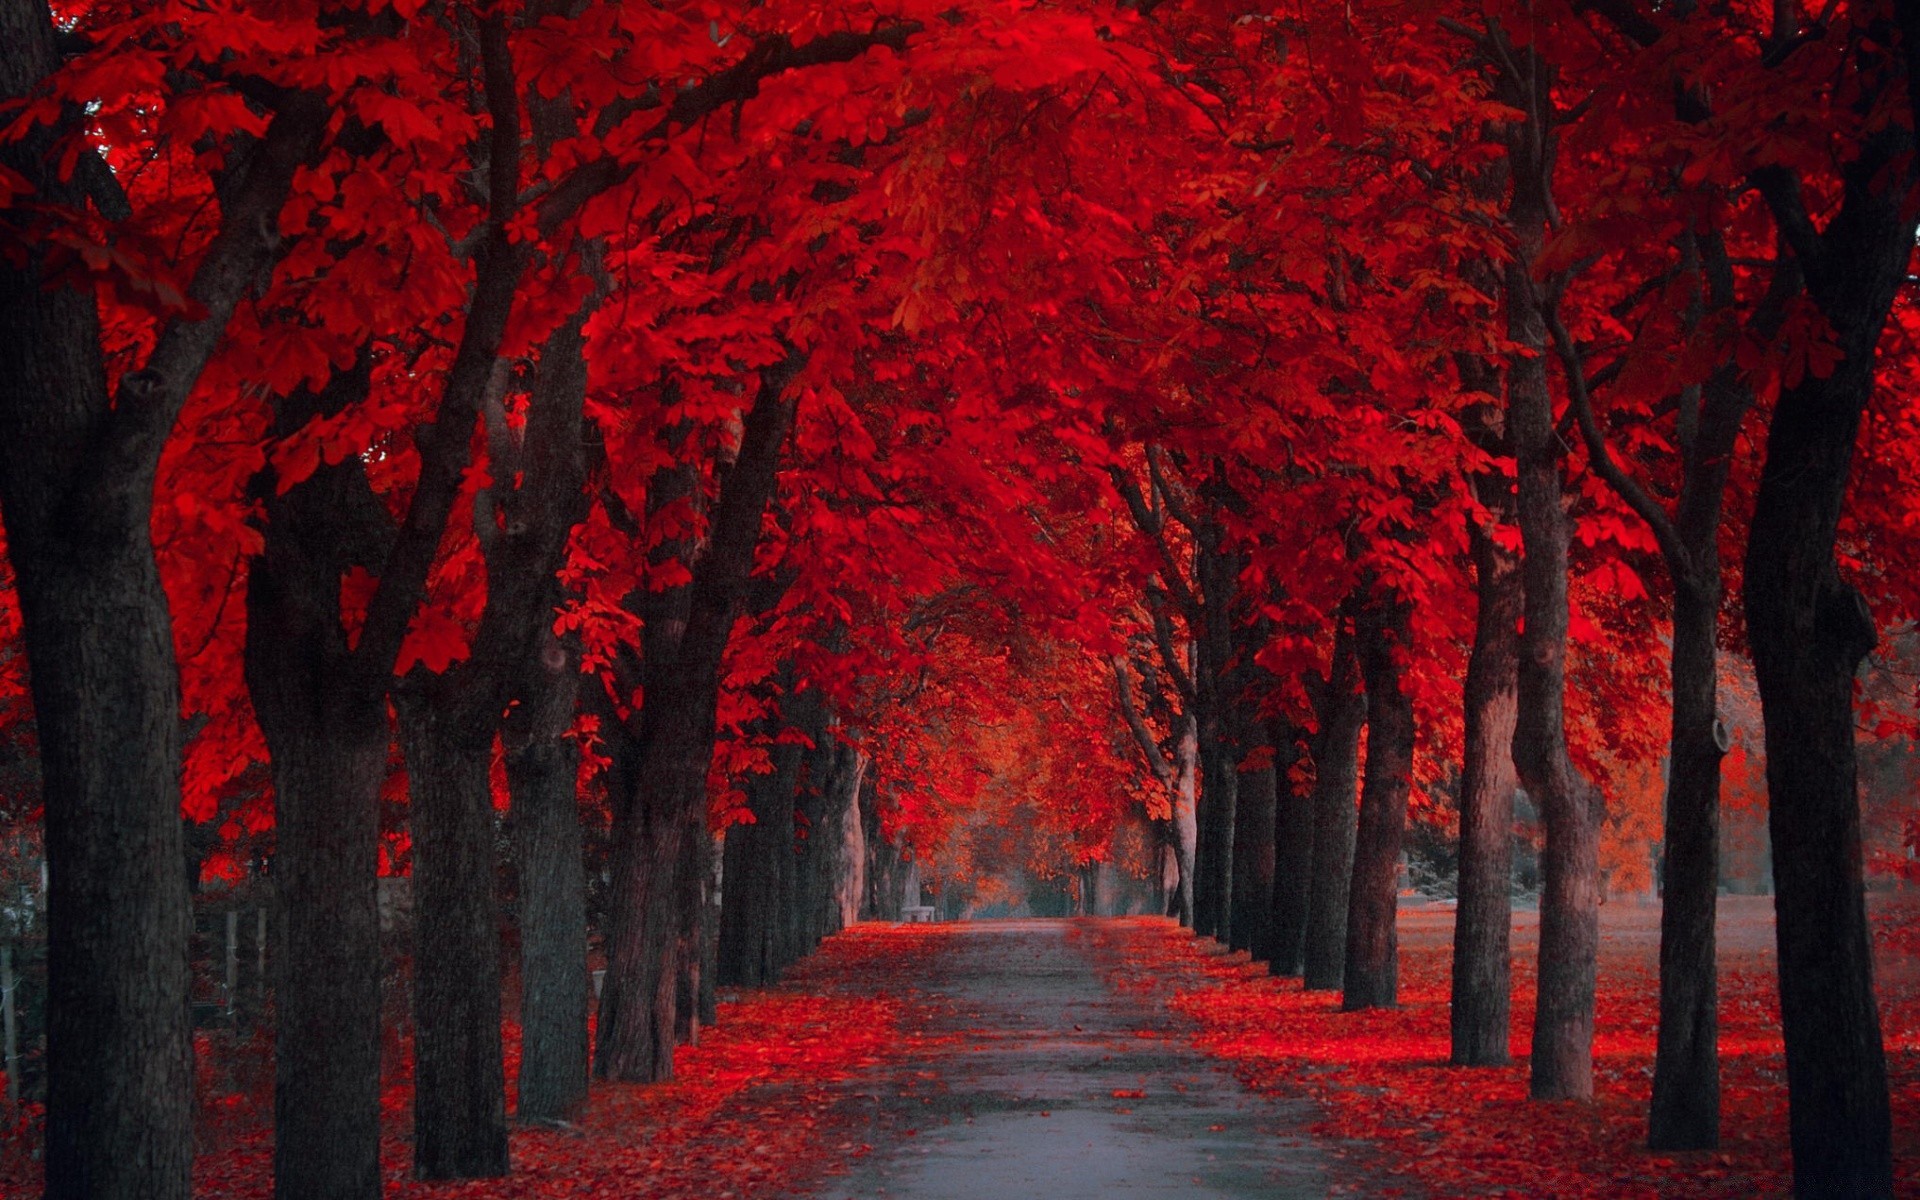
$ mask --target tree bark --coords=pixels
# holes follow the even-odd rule
[[[1276,809],[1274,840],[1275,857],[1270,894],[1271,915],[1264,955],[1272,975],[1296,978],[1304,973],[1306,930],[1311,901],[1315,825],[1311,793],[1290,782],[1290,770],[1299,756],[1299,732],[1290,721],[1274,721]]]
[[[190,1192],[193,1105],[186,946],[191,922],[180,819],[181,741],[177,660],[150,533],[153,484],[162,448],[237,304],[279,254],[278,217],[297,167],[316,152],[328,114],[315,98],[296,93],[276,112],[260,140],[232,139],[220,190],[221,224],[186,289],[200,312],[166,322],[145,361],[110,388],[93,292],[50,277],[49,242],[31,222],[46,209],[85,210],[90,170],[104,170],[87,147],[63,179],[61,139],[75,134],[84,115],[74,106],[56,128],[38,127],[0,148],[0,166],[32,189],[0,215],[21,257],[0,259],[0,501],[21,609],[41,758],[48,888],[46,1196],[180,1200]],[[0,108],[37,93],[60,64],[51,9],[39,0],[0,1]],[[126,202],[101,186],[93,204],[110,218]]]
[[[1344,983],[1349,902],[1357,828],[1356,792],[1359,778],[1359,738],[1366,721],[1367,705],[1361,682],[1354,636],[1343,617],[1337,631],[1328,678],[1315,700],[1319,725],[1312,747],[1316,775],[1311,795],[1313,827],[1312,869],[1303,957],[1304,987],[1308,990],[1338,990]]]
[[[1796,184],[1780,167],[1756,173],[1757,182],[1800,265],[1810,294],[1838,336],[1841,360],[1824,379],[1810,371],[1776,401],[1745,559],[1744,605],[1764,716],[1776,906],[1776,930],[1796,1197],[1893,1196],[1890,1106],[1864,898],[1853,710],[1854,673],[1876,640],[1876,628],[1862,595],[1839,575],[1834,546],[1862,414],[1874,387],[1876,348],[1913,251],[1913,137],[1899,129],[1867,142],[1843,171],[1843,204],[1822,232],[1815,233]],[[1920,112],[1920,56],[1904,53],[1909,106]],[[1920,10],[1896,5],[1906,47],[1920,39]],[[1889,86],[1885,75],[1866,86]]]
[[[1175,900],[1178,909],[1174,914],[1182,926],[1196,930],[1195,905],[1199,758],[1197,724],[1189,714],[1180,718],[1174,750],[1175,784],[1173,803],[1172,826],[1178,878]]]
[[[717,963],[718,981],[723,986],[762,987],[778,981],[777,933],[783,857],[792,857],[794,836],[792,795],[780,789],[782,752],[793,749],[784,745],[773,748],[773,770],[747,780],[748,806],[755,816],[752,823],[731,825],[726,831],[724,846],[724,882]]]
[[[709,526],[706,552],[694,562],[684,601],[685,624],[677,635],[648,622],[645,691],[637,733],[637,785],[633,796],[616,805],[614,824],[614,891],[596,1046],[596,1073],[608,1079],[647,1083],[671,1077],[678,973],[674,950],[681,930],[679,875],[685,837],[706,835],[706,774],[712,758],[721,663],[730,634],[743,606],[764,512],[774,490],[779,456],[794,410],[784,392],[804,360],[796,354],[762,371],[754,402],[745,415],[739,454],[725,473]]]
[[[1403,687],[1401,662],[1407,654],[1408,606],[1396,596],[1384,596],[1370,603],[1357,617],[1357,649],[1366,691],[1368,748],[1358,816],[1348,918],[1342,1002],[1343,1011],[1397,1006],[1397,892],[1413,754],[1414,722],[1411,698]]]
[[[390,740],[385,698],[389,667],[362,670],[339,618],[340,577],[353,564],[379,560],[386,515],[368,487],[360,459],[349,457],[277,496],[264,477],[256,483],[268,517],[264,548],[249,572],[244,666],[250,697],[270,754],[276,807],[274,996],[276,1001],[275,1188],[281,1200],[379,1195],[380,948],[377,904],[378,792],[388,772]],[[275,429],[283,434],[363,399],[370,385],[370,362],[364,357],[317,395],[305,393],[283,400]]]
[[[1265,952],[1268,944],[1275,868],[1276,772],[1271,764],[1252,770],[1238,771],[1236,782],[1236,809],[1233,915],[1229,941],[1230,949]]]
[[[1451,1063],[1464,1066],[1505,1065],[1509,1060],[1511,1000],[1510,933],[1515,773],[1512,764],[1512,741],[1517,712],[1519,626],[1524,600],[1516,557],[1498,545],[1488,531],[1472,521],[1468,533],[1475,568],[1478,605],[1475,633],[1464,685],[1465,750],[1460,797],[1459,865],[1450,1008]],[[1510,508],[1504,481],[1475,485],[1485,498],[1497,488],[1502,503],[1495,511]]]
[[[516,1116],[521,1123],[569,1122],[577,1116],[587,1097],[589,1062],[588,1016],[590,999],[583,848],[577,803],[579,748],[567,735],[576,710],[579,680],[576,652],[548,629],[544,631],[515,691],[518,702],[506,723],[506,770],[512,801],[513,844],[519,884],[521,955],[521,1059],[517,1082]]]
[[[504,1175],[508,1169],[504,1071],[500,1027],[500,952],[493,868],[494,825],[488,774],[496,715],[458,702],[442,687],[429,684],[396,692],[395,701],[409,784],[409,824],[413,840],[414,962],[414,1170],[421,1179],[457,1179]]]

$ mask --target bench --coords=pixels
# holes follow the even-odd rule
[[[908,923],[934,923],[936,910],[931,906],[907,906],[902,909],[902,921]]]

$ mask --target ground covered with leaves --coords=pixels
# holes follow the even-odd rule
[[[511,1142],[513,1174],[505,1179],[429,1184],[411,1179],[411,1085],[404,1045],[397,1047],[383,1089],[383,1158],[387,1197],[546,1199],[567,1197],[728,1200],[798,1189],[845,1168],[871,1149],[857,1139],[868,1131],[839,1103],[849,1076],[926,1053],[935,1038],[918,1030],[905,988],[938,949],[925,929],[863,926],[829,939],[779,987],[734,992],[698,1046],[678,1051],[675,1081],[657,1086],[595,1084],[588,1108],[571,1128],[515,1128]],[[195,1194],[242,1200],[272,1195],[271,1062],[231,1062],[232,1048],[201,1040],[201,1102]],[[0,1171],[0,1195],[38,1193],[38,1165],[24,1155],[12,1156]],[[509,1074],[517,1067],[518,1027],[507,1027]],[[252,1080],[251,1089],[231,1090],[239,1080]]]
[[[1327,1113],[1317,1132],[1358,1143],[1377,1159],[1370,1165],[1404,1181],[1409,1194],[1432,1197],[1656,1198],[1678,1196],[1740,1200],[1789,1194],[1787,1101],[1772,945],[1771,898],[1723,900],[1720,937],[1723,1142],[1718,1152],[1654,1153],[1644,1147],[1657,1021],[1658,907],[1615,904],[1604,909],[1597,1017],[1595,1102],[1542,1104],[1527,1100],[1526,1055],[1533,1017],[1536,914],[1518,913],[1514,939],[1514,1065],[1498,1069],[1449,1067],[1448,993],[1453,912],[1439,906],[1410,908],[1400,918],[1400,1008],[1342,1014],[1337,993],[1304,993],[1298,980],[1274,979],[1259,965],[1162,921],[1159,938],[1124,938],[1135,949],[1113,983],[1166,1003],[1195,1022],[1195,1042],[1231,1063],[1242,1080],[1261,1091],[1310,1095]],[[1920,1195],[1920,943],[1920,899],[1876,897],[1877,971],[1894,1106],[1896,1177],[1902,1194]]]

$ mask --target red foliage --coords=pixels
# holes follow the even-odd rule
[[[1521,914],[1514,929],[1513,1066],[1498,1069],[1449,1067],[1447,990],[1452,923],[1450,910],[1424,907],[1401,914],[1401,1008],[1342,1014],[1337,992],[1309,992],[1160,921],[1162,937],[1129,940],[1143,948],[1112,982],[1123,989],[1158,998],[1194,1021],[1194,1043],[1231,1063],[1238,1076],[1258,1090],[1313,1097],[1326,1111],[1317,1133],[1363,1142],[1383,1170],[1408,1180],[1409,1193],[1433,1197],[1495,1196],[1651,1200],[1672,1195],[1740,1200],[1789,1192],[1786,1088],[1773,963],[1771,900],[1739,897],[1722,907],[1720,1045],[1723,1070],[1723,1142],[1719,1152],[1653,1153],[1645,1145],[1657,1009],[1658,909],[1612,904],[1604,910],[1595,1044],[1596,1096],[1592,1104],[1543,1104],[1528,1100],[1525,1053],[1532,1032],[1534,914]],[[1911,935],[1916,901],[1876,898],[1877,968],[1894,1104],[1896,1180],[1903,1192],[1920,1188],[1920,951]]]
[[[526,1128],[512,1133],[513,1174],[508,1179],[434,1185],[411,1180],[407,1130],[412,1100],[407,1054],[388,1056],[401,1067],[383,1086],[384,1159],[388,1197],[491,1197],[537,1200],[586,1195],[701,1199],[764,1194],[826,1176],[869,1150],[858,1139],[868,1115],[837,1106],[840,1081],[870,1068],[922,1054],[939,1040],[911,1027],[899,988],[931,951],[932,931],[866,927],[831,938],[786,985],[745,992],[721,1005],[718,1024],[676,1055],[676,1080],[664,1085],[599,1085],[576,1128]],[[262,1113],[233,1097],[209,1097],[203,1109],[202,1139],[214,1147],[197,1158],[195,1192],[234,1199],[271,1196],[271,1132],[261,1124]],[[509,1076],[518,1069],[519,1027],[506,1025]],[[0,1175],[0,1184],[26,1183]]]

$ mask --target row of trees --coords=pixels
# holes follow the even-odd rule
[[[1464,1065],[1507,1057],[1510,834],[1516,783],[1544,820],[1541,958],[1531,1073],[1537,1098],[1589,1096],[1604,763],[1667,760],[1661,1034],[1650,1135],[1658,1147],[1710,1146],[1718,1133],[1713,943],[1724,646],[1752,654],[1764,711],[1797,1186],[1805,1196],[1889,1194],[1888,1109],[1862,898],[1852,679],[1881,622],[1911,616],[1912,352],[1901,297],[1914,241],[1912,14],[1903,2],[1756,8],[1424,1],[1275,13],[1207,0],[981,5],[287,3],[273,7],[0,1],[0,505],[19,616],[8,686],[32,693],[50,874],[47,1189],[51,1196],[185,1196],[191,1157],[182,821],[270,829],[276,936],[276,1186],[284,1197],[378,1194],[378,864],[396,848],[379,806],[401,760],[416,911],[415,1168],[433,1178],[508,1170],[493,847],[497,804],[511,810],[523,953],[522,1118],[567,1115],[587,1093],[587,930],[580,807],[606,814],[610,897],[593,1072],[607,1081],[657,1081],[710,1010],[714,978],[762,983],[858,908],[854,862],[890,880],[896,840],[925,858],[968,809],[996,802],[969,765],[1009,762],[999,709],[1044,760],[1024,776],[1079,864],[1106,856],[1133,806],[1158,824],[1184,920],[1360,1007],[1395,1002],[1397,861],[1409,811],[1456,771],[1462,847],[1453,1054]]]

